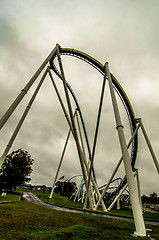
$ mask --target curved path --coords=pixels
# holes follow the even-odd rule
[[[60,211],[69,212],[81,214],[97,216],[108,218],[112,218],[113,219],[129,221],[133,222],[135,221],[131,218],[121,217],[116,216],[108,215],[97,213],[93,213],[80,210],[71,209],[64,207],[60,207],[50,204],[48,204],[43,201],[35,195],[31,193],[27,192],[23,192],[21,198],[21,200],[31,202],[31,203],[40,205],[51,209]],[[159,222],[155,222],[145,221],[145,224],[156,225],[154,226],[159,226]]]

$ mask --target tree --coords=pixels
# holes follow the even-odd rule
[[[0,176],[3,181],[7,182],[10,187],[11,192],[12,191],[12,187],[15,187],[31,180],[29,177],[32,171],[31,165],[32,166],[34,161],[28,152],[21,149],[20,149],[16,151],[14,151],[8,155],[4,161],[0,170],[1,175]]]
[[[157,193],[153,192],[154,193],[150,194],[150,197],[153,198],[157,198]]]
[[[55,193],[58,194],[70,197],[75,191],[77,187],[76,188],[76,183],[74,182],[65,182],[67,181],[63,182],[59,181],[57,182],[56,183],[56,188],[54,190]]]

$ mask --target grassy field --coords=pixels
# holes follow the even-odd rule
[[[0,204],[0,239],[4,239],[11,240],[17,239],[21,240],[26,239],[40,239],[38,240],[47,239],[67,239],[72,240],[99,239],[135,239],[131,235],[134,231],[134,224],[128,221],[116,220],[107,218],[90,216],[91,215],[81,214],[69,213],[51,210],[38,205],[35,205],[27,202],[19,201],[11,203]],[[52,203],[59,204],[59,205],[66,204],[64,205],[70,204],[67,199],[56,195],[53,199],[48,199],[47,194],[37,193],[44,201],[46,199]],[[147,225],[146,227],[152,229],[151,237],[155,239],[159,239],[159,229],[155,226],[151,226]],[[17,200],[18,200],[20,195],[16,194]],[[11,199],[14,194],[9,198]],[[149,238],[143,238],[146,239],[151,239]],[[78,206],[79,208],[83,206]],[[138,237],[137,239],[142,239]]]
[[[71,240],[78,239],[76,240],[93,239],[134,239],[130,234],[134,232],[134,224],[126,221],[117,220],[109,219],[101,217],[96,217],[83,214],[68,213],[64,212],[56,211],[26,202],[21,201],[12,203],[2,204],[0,206],[1,215],[0,216],[0,239],[8,239],[12,240],[17,239],[21,240],[26,239],[67,239]],[[159,239],[159,231],[157,227],[151,225],[153,231],[151,235],[154,239]],[[142,238],[134,238],[136,239],[140,239]],[[150,228],[150,226],[146,227]]]
[[[68,198],[63,196],[55,195],[54,194],[52,199],[49,199],[49,194],[45,194],[40,192],[36,192],[32,191],[33,194],[35,194],[44,201],[50,204],[72,208],[79,209],[83,209],[83,204],[79,202],[75,202],[68,200]],[[133,217],[132,212],[132,211],[128,209],[126,210],[119,210],[113,209],[108,213],[104,213],[100,211],[98,211],[99,213],[113,215],[118,216],[122,216],[126,217],[131,218]],[[153,213],[149,212],[145,212],[144,215],[144,219],[147,220],[151,221],[155,221],[159,222],[159,212]]]
[[[18,192],[13,192],[12,194],[8,194],[4,197],[3,195],[2,197],[0,193],[0,203],[4,202],[17,201],[19,200],[21,196],[21,192],[17,191]]]

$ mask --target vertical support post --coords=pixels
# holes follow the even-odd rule
[[[49,69],[49,74],[53,85],[58,98],[62,108],[67,121],[72,132],[74,139],[75,139],[74,133],[69,117],[69,115],[68,115],[62,100],[61,98],[58,90],[52,75]],[[93,176],[91,176],[91,179],[92,183],[97,195],[98,195],[98,198],[100,198],[100,195],[99,190],[96,183],[93,179]],[[82,151],[81,149],[82,159],[84,164],[83,166],[80,167],[83,168],[84,166],[85,164],[85,166],[88,173],[88,166],[85,155]],[[103,209],[103,211],[107,211],[103,200],[101,200],[101,204]],[[87,182],[87,179],[86,180]]]
[[[12,135],[10,141],[9,141],[7,146],[1,158],[0,159],[0,167],[1,165],[5,159],[15,139],[25,119],[35,99],[35,97],[36,97],[39,90],[47,74],[48,70],[48,68],[47,68],[44,73],[36,89],[27,106],[20,120],[17,125],[17,128],[16,126],[15,130]]]
[[[120,210],[120,197],[117,201],[117,210]]]
[[[146,236],[146,231],[142,213],[140,202],[138,196],[132,169],[129,156],[128,150],[126,145],[126,141],[121,120],[119,111],[114,91],[111,77],[108,66],[108,63],[106,63],[106,70],[108,78],[109,85],[112,101],[114,112],[116,122],[120,145],[122,153],[125,170],[127,178],[128,186],[130,194],[131,201],[133,214],[135,223],[136,231],[134,234],[141,236]]]
[[[103,79],[103,82],[101,94],[99,107],[98,112],[96,127],[95,132],[93,147],[92,151],[92,155],[90,164],[90,168],[88,174],[88,189],[89,189],[91,177],[91,174],[93,166],[95,153],[96,146],[98,134],[100,120],[102,108],[104,93],[105,89],[106,77],[106,71]],[[86,196],[84,206],[85,209],[87,205],[87,193],[86,191]]]
[[[63,159],[66,149],[70,135],[71,131],[71,130],[70,128],[65,142],[64,148],[60,159],[60,160],[57,171],[55,177],[52,188],[49,198],[52,198],[52,196],[54,192],[55,183],[56,183],[58,176],[62,163]],[[76,111],[75,112],[76,114]],[[75,117],[75,114],[74,115]]]
[[[69,130],[66,141],[64,147],[60,160],[57,171],[55,177],[51,191],[49,198],[52,198],[54,192],[55,184],[57,180],[58,176],[62,163],[65,152],[70,135],[71,131],[69,128]]]
[[[80,125],[78,117],[78,110],[76,113],[77,124],[80,138],[81,142],[81,144],[83,152],[84,157],[86,160],[85,148],[84,150],[84,145],[83,141],[82,136]],[[92,187],[91,186],[91,190],[90,188],[92,199],[93,205],[95,205],[95,200]],[[86,169],[88,172],[87,166]],[[85,164],[85,161],[84,162]],[[88,188],[89,190],[89,187]]]
[[[156,156],[153,149],[147,134],[142,122],[141,118],[138,119],[138,120],[142,130],[144,136],[149,149],[155,165],[156,169],[159,175],[159,164],[157,160]]]
[[[75,124],[74,120],[73,115],[71,104],[68,91],[66,83],[66,81],[63,68],[61,59],[59,49],[58,47],[57,51],[57,55],[60,69],[63,82],[64,89],[66,98],[69,111],[72,125],[73,130],[74,134],[74,136],[77,148],[79,157],[82,170],[85,181],[86,187],[87,190],[87,180],[86,171],[84,167],[83,158],[83,156],[82,149],[81,149],[78,137]],[[92,201],[90,195],[89,198],[89,202],[92,209],[93,207]]]
[[[74,134],[72,126],[70,121],[69,116],[63,103],[62,99],[60,95],[57,87],[54,80],[50,70],[49,71],[49,75],[54,88],[56,93],[61,106],[65,116],[68,124],[70,128],[73,135],[74,137]]]
[[[71,122],[70,121],[69,116],[66,110],[60,95],[54,80],[52,75],[49,69],[49,74],[53,85],[58,98],[63,111],[69,126],[72,132],[74,139],[75,139],[74,133]],[[87,171],[88,173],[88,164],[87,164],[85,155],[82,151],[81,149],[82,157],[84,166],[83,164],[83,166],[81,166],[81,168],[85,166],[84,165],[85,165]],[[99,198],[100,194],[98,188],[95,182],[95,181],[92,180],[92,182],[98,196]],[[103,207],[103,211],[105,209],[104,206],[105,206],[103,201],[102,199],[101,203]]]
[[[107,184],[103,190],[103,191],[96,205],[95,210],[97,210],[99,205],[105,194],[109,186],[115,175],[121,164],[123,160],[123,156],[122,155],[115,169],[114,170],[114,171],[111,176]],[[128,150],[134,138],[135,137],[140,126],[139,123],[133,134],[127,146],[127,148]]]
[[[82,185],[82,178],[79,185],[79,186],[75,195],[74,202],[76,201],[77,197],[79,197],[80,193],[81,183]]]
[[[128,185],[127,183],[121,190],[117,196],[115,198],[111,204],[108,208],[108,212],[109,211],[113,208],[114,204],[118,201],[123,193],[126,189]]]
[[[78,111],[76,111],[76,116],[78,128],[80,136],[82,148],[84,155],[86,156],[85,152],[84,145],[83,141],[82,136],[80,125],[78,115]]]
[[[91,174],[91,181],[95,191],[99,199],[101,195],[100,193],[97,185],[94,179],[94,177],[92,173]],[[87,172],[88,174],[89,169],[88,164],[87,164],[85,156],[83,154],[83,160],[86,167]],[[101,204],[103,211],[107,212],[106,206],[105,205],[103,199],[101,200]]]
[[[20,102],[23,98],[32,85],[40,74],[48,62],[52,57],[55,53],[58,47],[58,45],[56,45],[56,46],[44,61],[42,64],[35,73],[27,84],[24,88],[25,89],[22,89],[20,93],[9,108],[3,116],[0,121],[0,129],[2,128],[5,123],[11,115]]]
[[[142,202],[141,195],[140,182],[138,169],[135,168],[136,175],[135,173],[137,183],[138,195],[140,201],[141,207],[142,210]]]

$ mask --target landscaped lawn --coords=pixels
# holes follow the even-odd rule
[[[21,193],[17,191],[18,192],[15,192],[11,193],[5,195],[7,196],[2,196],[0,193],[0,203],[5,202],[15,201],[19,201],[20,197],[21,197]]]
[[[41,206],[22,201],[18,202],[19,201],[12,203],[0,204],[0,239],[8,239],[12,240],[17,239],[21,240],[26,239],[67,239],[72,240],[99,239],[97,240],[104,239],[134,239],[130,234],[134,232],[134,224],[127,221],[117,220],[95,216],[57,211],[45,208]],[[154,226],[147,226],[147,228],[151,228],[153,230],[151,236],[156,239],[159,239],[159,232],[158,227]],[[140,239],[142,238],[134,238],[136,239]]]
[[[36,191],[29,191],[31,192],[34,194],[35,194],[40,198],[47,203],[56,205],[66,207],[80,209],[82,210],[83,208],[83,204],[79,202],[70,201],[67,197],[54,194],[52,199],[49,198],[49,194],[48,193],[44,193]],[[102,211],[98,211],[99,213],[113,215],[117,216],[121,216],[131,218],[133,217],[132,212],[132,211],[128,209],[126,210],[119,210],[113,209],[108,213],[103,213]],[[154,212],[156,213],[150,212],[145,212],[144,215],[144,219],[147,220],[151,221],[155,221],[159,222],[159,212]],[[101,207],[100,210],[102,210]]]

